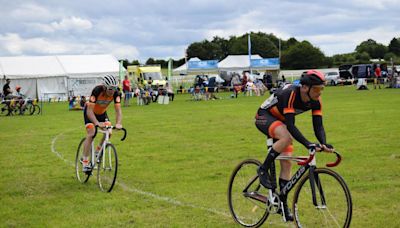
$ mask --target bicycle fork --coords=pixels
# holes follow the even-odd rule
[[[310,184],[312,195],[312,199],[314,206],[318,209],[324,209],[326,208],[326,204],[324,192],[318,174],[317,174],[313,171],[317,168],[315,166],[311,166],[309,172],[309,176]],[[317,198],[316,187],[317,187],[319,192],[321,204],[319,206]]]

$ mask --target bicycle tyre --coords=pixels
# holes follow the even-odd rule
[[[34,109],[33,113],[36,113],[38,116],[41,112],[41,109],[39,105],[33,105]]]
[[[35,111],[34,105],[30,104],[28,104],[26,108],[27,112],[28,110],[29,115],[33,115]]]
[[[82,171],[83,167],[82,161],[83,155],[84,144],[83,144],[86,138],[83,138],[80,142],[77,151],[75,161],[75,171],[77,180],[82,183],[86,183],[89,179],[91,175],[92,174],[87,174]]]
[[[318,206],[314,206],[312,197],[310,184],[305,184],[310,182],[309,179],[310,173],[309,173],[301,179],[294,194],[293,203],[293,208],[296,226],[299,227],[329,227],[333,226],[338,227],[349,227],[351,222],[352,214],[352,201],[350,191],[343,178],[339,174],[332,170],[325,168],[317,168],[314,172],[316,198],[317,200]],[[325,200],[325,204],[321,202]]]
[[[268,217],[269,215],[266,204],[251,198],[245,196],[244,191],[248,186],[247,190],[253,190],[249,192],[268,191],[265,188],[261,187],[258,178],[257,173],[257,169],[262,164],[258,161],[253,159],[247,159],[238,164],[235,168],[230,178],[228,190],[228,202],[230,211],[234,220],[239,224],[246,227],[258,227],[262,225]],[[267,193],[263,192],[264,196]]]
[[[116,150],[113,144],[109,143],[108,143],[100,155],[98,161],[97,170],[98,168],[97,176],[98,184],[100,189],[105,192],[111,192],[115,184],[117,175],[118,167],[118,159]]]
[[[3,116],[9,116],[10,114],[10,110],[7,104],[3,104],[1,107],[0,111],[0,115]]]

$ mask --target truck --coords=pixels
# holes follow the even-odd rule
[[[145,86],[150,85],[153,89],[157,89],[158,86],[161,85],[165,86],[166,82],[165,78],[163,78],[160,65],[132,65],[127,67],[127,71],[130,78],[134,79],[135,83],[135,84],[139,84]],[[153,81],[149,84],[149,78]]]

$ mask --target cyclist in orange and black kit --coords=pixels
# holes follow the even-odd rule
[[[86,172],[90,171],[91,168],[89,164],[90,149],[95,131],[94,127],[97,126],[103,128],[109,124],[107,115],[106,111],[110,103],[114,100],[114,106],[116,113],[116,122],[115,129],[122,129],[121,119],[122,121],[122,113],[120,105],[121,99],[121,93],[118,87],[118,82],[113,75],[107,75],[103,77],[103,84],[96,86],[93,90],[88,102],[85,106],[84,111],[84,120],[86,128],[87,134],[86,139],[84,143],[83,162],[83,171]]]
[[[257,128],[267,136],[274,139],[274,143],[267,156],[262,166],[259,167],[258,173],[261,184],[265,187],[271,189],[276,189],[276,184],[271,177],[270,170],[272,163],[278,155],[289,155],[293,152],[292,137],[302,144],[308,149],[314,149],[318,151],[324,150],[329,152],[333,152],[333,147],[326,143],[326,138],[322,120],[322,105],[320,97],[324,88],[325,80],[324,74],[316,70],[310,70],[303,73],[300,82],[301,86],[291,85],[287,85],[281,89],[279,89],[266,100],[258,110],[255,123]],[[295,125],[295,116],[312,109],[312,116],[314,132],[320,144],[313,143],[306,139]],[[279,180],[279,185],[281,190],[287,184],[291,177],[291,162],[286,160],[280,160],[281,170]],[[287,195],[280,196],[283,206],[286,221],[293,221],[293,217],[287,205]]]

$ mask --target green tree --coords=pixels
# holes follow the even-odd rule
[[[325,56],[320,50],[320,49],[313,46],[307,41],[302,41],[302,42],[295,44],[282,53],[281,64],[283,68],[292,69],[299,69],[318,68],[324,65],[325,61]]]
[[[132,60],[131,65],[140,65],[140,64],[139,60]]]
[[[155,60],[153,58],[150,58],[146,61],[146,65],[149,65],[156,64]]]
[[[369,63],[371,58],[369,54],[366,52],[359,53],[357,52],[354,56],[358,63]]]
[[[190,45],[189,46],[187,52],[188,58],[197,57],[203,60],[207,60],[218,59],[225,55],[218,43],[211,42],[207,40],[203,40],[202,42],[197,42]]]
[[[219,48],[218,52],[215,53],[216,57],[215,59],[221,60],[225,58],[225,57],[229,55],[229,41],[223,38],[221,38],[217,36],[215,36],[211,42],[212,43],[218,46]]]
[[[361,53],[365,52],[369,54],[371,58],[378,58],[383,59],[384,55],[387,53],[388,49],[385,45],[378,43],[375,40],[369,39],[366,41],[364,41],[355,48],[356,52]]]
[[[240,36],[242,37],[231,36],[228,43],[228,50],[229,54],[234,55],[241,55],[248,54],[248,44],[247,37],[245,38],[246,35]]]
[[[388,47],[388,51],[391,52],[396,55],[400,57],[400,38],[393,38],[390,42]]]

